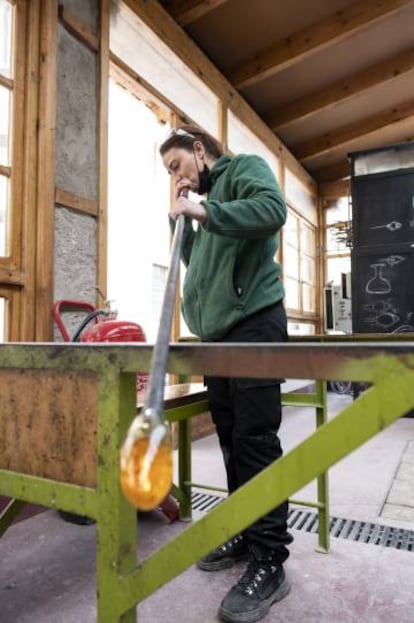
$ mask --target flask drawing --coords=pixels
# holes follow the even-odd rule
[[[367,283],[365,288],[367,293],[376,294],[386,294],[391,292],[391,286],[390,281],[383,276],[382,271],[385,265],[384,263],[376,263],[370,264],[370,268],[373,268],[374,274]]]

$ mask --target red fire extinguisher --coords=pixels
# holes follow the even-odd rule
[[[53,309],[53,316],[60,334],[65,342],[83,342],[92,343],[115,342],[146,342],[146,337],[144,331],[140,325],[134,322],[117,320],[117,312],[110,309],[109,302],[104,308],[98,309],[93,304],[81,301],[65,300],[56,300]],[[62,312],[77,312],[75,311],[87,312],[85,316],[71,337],[62,319]],[[177,520],[179,513],[177,501],[169,494],[158,507],[170,521]],[[87,524],[92,522],[87,518],[60,510],[60,514],[65,520],[79,524]],[[144,390],[147,385],[148,374],[137,372],[137,392]]]
[[[54,303],[53,314],[55,322],[62,337],[65,342],[87,342],[91,343],[120,342],[146,342],[146,337],[144,331],[140,325],[134,322],[117,320],[117,312],[111,310],[109,303],[103,308],[96,308],[93,304],[81,301],[65,300],[59,300]],[[71,338],[66,327],[62,319],[62,312],[73,312],[78,311],[87,312],[85,317],[76,329]],[[147,375],[143,373],[137,373],[137,391],[142,391],[147,386]]]

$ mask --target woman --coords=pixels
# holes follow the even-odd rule
[[[189,329],[206,342],[283,342],[287,340],[287,323],[283,302],[284,290],[280,278],[280,267],[274,260],[278,244],[278,233],[286,219],[286,206],[273,173],[262,158],[253,155],[223,156],[222,146],[212,137],[194,126],[183,126],[172,131],[160,147],[164,165],[175,181],[175,199],[171,211],[172,223],[182,213],[185,217],[182,257],[187,269],[184,285],[182,310]],[[278,436],[281,416],[280,381],[272,379],[206,377],[209,408],[217,430],[225,464],[230,494],[283,454]],[[293,539],[287,531],[287,501],[198,562],[199,568],[210,572],[230,567],[238,560],[249,560],[246,571],[225,597],[219,609],[219,616],[226,621],[257,621],[267,613],[272,603],[283,598],[291,590],[282,566],[289,554],[287,546]],[[198,203],[187,198],[189,190],[207,197]],[[199,223],[195,231],[192,221]]]

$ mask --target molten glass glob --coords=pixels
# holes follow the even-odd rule
[[[139,415],[132,424],[121,452],[120,469],[121,486],[126,497],[137,509],[145,511],[152,510],[160,504],[169,493],[172,483],[172,470],[173,466],[171,437],[167,424],[158,422],[154,425],[151,420]]]

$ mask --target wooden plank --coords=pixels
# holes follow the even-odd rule
[[[98,203],[83,197],[81,197],[61,188],[55,188],[55,203],[64,206],[82,213],[85,213],[94,216],[98,216]]]
[[[368,89],[384,83],[390,82],[413,70],[414,66],[414,48],[386,60],[348,78],[339,81],[323,90],[318,91],[292,102],[287,105],[275,110],[266,116],[265,120],[272,129],[276,130],[291,123],[305,118],[317,112],[330,109],[339,103],[347,101]]]
[[[2,407],[0,415],[0,468],[75,484],[89,486],[94,486],[96,482],[97,452],[97,439],[96,435],[98,395],[96,373],[86,372],[50,370],[22,370],[0,369],[0,400]]]
[[[99,40],[95,33],[85,24],[75,16],[67,6],[59,6],[59,16],[63,24],[67,30],[83,43],[87,45],[91,50],[96,51],[99,49]]]
[[[2,86],[10,90],[13,90],[14,84],[14,80],[5,76],[1,74],[0,75],[0,86]]]
[[[322,154],[330,153],[359,137],[366,135],[412,117],[414,117],[414,99],[405,103],[396,105],[391,109],[370,116],[360,121],[341,128],[336,131],[296,145],[293,149],[296,156],[300,161],[309,160]]]
[[[129,66],[124,63],[115,55],[110,52],[110,77],[112,78],[143,102],[151,109],[161,122],[168,123],[171,109],[179,113],[178,109],[157,91],[151,87],[148,83],[132,70]]]
[[[301,61],[315,53],[347,38],[359,30],[384,18],[404,7],[411,4],[413,0],[361,0],[342,10],[336,12],[332,15],[283,39],[257,55],[253,59],[245,61],[230,74],[229,81],[238,89],[257,83]]]
[[[36,290],[36,223],[38,188],[38,139],[39,91],[40,41],[40,0],[34,0],[29,4],[26,58],[25,97],[24,144],[23,214],[24,230],[24,242],[22,250],[22,264],[25,269],[25,283],[20,295],[20,334],[18,339],[26,341],[35,341],[35,324],[36,312],[35,308]]]
[[[289,168],[311,192],[316,192],[316,183],[311,176],[287,148],[239,94],[225,77],[196,45],[156,0],[124,0],[124,4],[144,22],[194,73],[202,78],[205,83],[238,118],[278,157],[282,159]]]
[[[319,193],[322,199],[329,198],[338,198],[348,196],[350,192],[350,180],[339,180],[332,182],[327,182],[320,184],[319,189]]]
[[[25,273],[19,268],[13,265],[7,257],[6,259],[0,262],[0,284],[2,285],[21,286],[25,284]],[[14,336],[16,340],[20,338]]]
[[[23,234],[23,192],[24,158],[25,73],[25,63],[27,27],[27,5],[22,3],[15,11],[15,28],[16,36],[13,48],[14,79],[11,115],[12,124],[11,135],[11,152],[12,156],[10,180],[9,208],[11,216],[7,230],[8,244],[8,257],[3,259],[1,269],[1,282],[13,286],[22,285],[24,281],[22,262]],[[19,304],[20,288],[11,287],[8,294],[7,327],[7,339],[15,340],[20,338],[20,309]]]
[[[181,26],[183,26],[195,21],[228,1],[229,0],[171,0],[165,4],[165,7],[168,11]]]
[[[224,153],[228,153],[228,111],[227,107],[224,103],[220,101],[218,108],[218,122],[217,126],[219,130],[219,140],[221,143]]]
[[[51,341],[53,336],[53,329],[51,312],[53,303],[54,249],[54,233],[55,155],[57,67],[57,0],[44,0],[41,4],[40,33],[39,101],[38,161],[42,164],[38,169],[38,198],[36,253],[36,267],[35,340],[40,341]]]
[[[9,166],[5,166],[1,164],[0,165],[0,175],[2,175],[6,177],[10,177],[11,175],[11,167]]]
[[[99,200],[97,243],[97,287],[105,300],[107,297],[107,238],[108,216],[108,136],[109,110],[109,32],[111,8],[110,0],[100,0],[100,32],[99,69],[98,127],[99,129],[98,140],[99,157],[98,172]]]
[[[349,178],[351,174],[350,165],[348,159],[345,157],[339,161],[339,162],[329,166],[317,170],[315,174],[320,182],[321,183],[341,180],[345,178]]]

